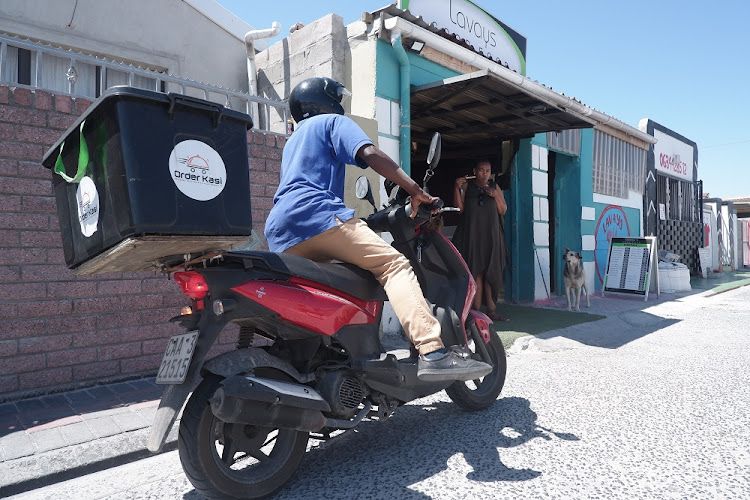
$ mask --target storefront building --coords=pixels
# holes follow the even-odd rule
[[[348,112],[363,121],[374,120],[377,127],[376,143],[418,182],[424,176],[426,148],[434,131],[442,133],[443,159],[430,185],[431,193],[451,203],[455,178],[470,173],[474,160],[490,158],[497,183],[503,188],[509,208],[505,216],[505,232],[511,257],[506,273],[505,300],[527,302],[562,293],[562,255],[564,246],[583,253],[591,291],[598,287],[596,256],[608,249],[608,237],[643,234],[641,228],[646,151],[655,138],[526,77],[525,38],[471,2],[462,0],[442,1],[406,0],[362,16],[361,20],[344,27],[340,17],[331,15],[303,28],[258,55],[259,91],[264,96],[285,98],[296,83],[309,76],[328,76],[345,83],[354,92]],[[386,197],[381,184],[373,190],[378,208]],[[450,234],[458,220],[446,214],[444,231]],[[323,46],[332,48],[326,60]],[[359,172],[352,171],[351,186]]]
[[[705,241],[704,246],[708,248],[707,253],[710,258],[710,270],[715,273],[726,271],[734,271],[742,268],[748,262],[743,259],[745,245],[742,240],[747,241],[748,235],[742,230],[747,226],[746,219],[740,219],[733,201],[723,200],[719,198],[703,198],[702,202],[703,226]]]
[[[658,248],[680,255],[682,263],[687,265],[691,273],[696,274],[700,273],[698,248],[705,247],[702,200],[702,184],[698,179],[698,151],[696,143],[650,119],[642,119],[638,128],[654,137],[657,141],[651,148],[648,156],[648,171],[646,181],[646,197],[643,205],[645,234],[657,237]]]

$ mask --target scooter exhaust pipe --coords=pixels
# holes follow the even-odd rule
[[[321,411],[331,411],[328,403],[313,389],[304,385],[250,376],[233,376],[224,380],[210,401],[212,413],[224,422],[247,424],[312,432],[322,429],[325,425],[325,418]]]
[[[316,390],[304,385],[250,376],[236,376],[225,379],[209,401],[212,413],[218,418],[226,422],[310,432],[316,432],[326,427],[347,429],[356,426],[370,410],[371,405],[367,403],[353,420],[330,419],[324,416],[322,411],[330,411],[330,406]]]

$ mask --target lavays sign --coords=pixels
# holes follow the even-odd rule
[[[459,37],[466,41],[488,58],[505,63],[513,70],[525,76],[525,38],[503,25],[495,18],[468,0],[400,0],[399,7],[404,10],[409,10],[411,14],[422,17],[425,22]]]

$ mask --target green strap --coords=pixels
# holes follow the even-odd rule
[[[61,144],[59,153],[54,168],[54,172],[58,174],[69,183],[79,183],[84,176],[89,162],[89,154],[87,144],[84,137],[83,131],[85,120],[80,125],[79,133],[80,141],[78,164],[78,168],[75,177],[70,177],[66,174],[66,170],[62,160],[62,153],[65,141]]]

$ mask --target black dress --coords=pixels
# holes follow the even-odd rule
[[[503,284],[504,269],[507,257],[507,249],[500,216],[497,210],[497,205],[494,199],[486,194],[481,194],[477,185],[473,182],[469,182],[466,186],[463,211],[455,232],[452,241],[467,263],[470,271],[475,278],[485,270],[486,280],[491,284],[493,301],[497,302],[499,292]],[[477,293],[484,293],[479,289]]]

